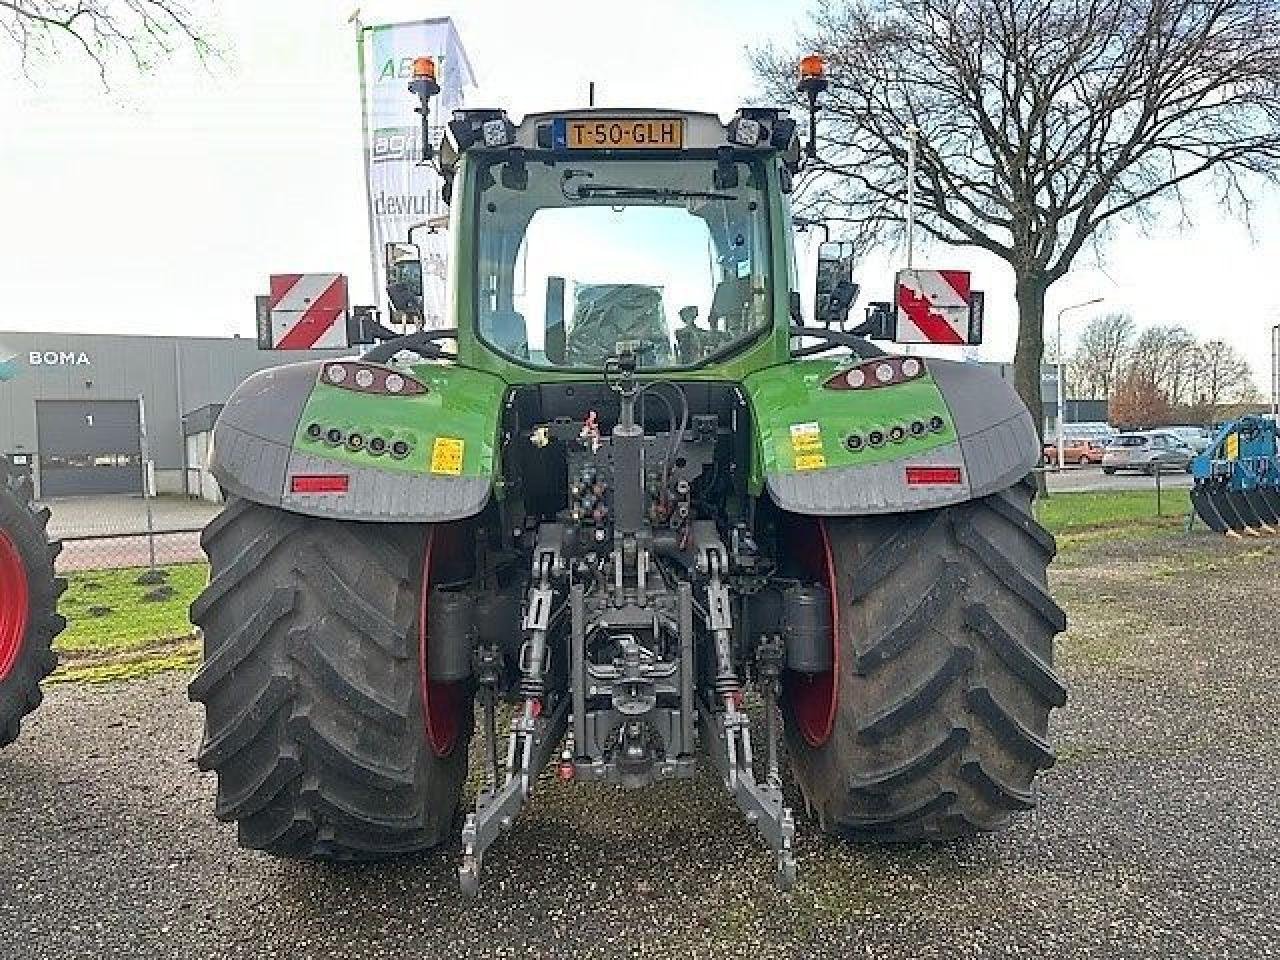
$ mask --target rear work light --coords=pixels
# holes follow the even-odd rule
[[[960,485],[963,481],[963,475],[960,466],[907,466],[905,469],[907,486]]]
[[[320,378],[323,383],[355,392],[396,396],[422,395],[428,392],[427,386],[408,374],[380,366],[351,361],[339,361],[325,364]]]
[[[341,474],[299,474],[292,477],[290,483],[290,489],[293,494],[346,494],[349,489],[349,475]]]
[[[871,389],[905,383],[922,377],[926,371],[923,361],[913,357],[880,357],[864,362],[835,374],[823,383],[826,388],[836,390],[854,390]]]

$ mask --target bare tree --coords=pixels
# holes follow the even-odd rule
[[[1199,345],[1195,352],[1196,380],[1193,402],[1197,406],[1211,408],[1224,404],[1252,401],[1258,392],[1252,378],[1252,370],[1248,362],[1236,348],[1224,341],[1215,339]]]
[[[1032,410],[1038,406],[1045,292],[1066,273],[1085,244],[1122,218],[1151,216],[1158,200],[1178,201],[1184,184],[1208,175],[1226,200],[1247,212],[1248,174],[1275,180],[1280,169],[1280,43],[1280,0],[818,0],[810,29],[791,52],[767,48],[753,52],[754,65],[774,96],[792,96],[795,52],[825,54],[832,72],[819,137],[820,157],[797,205],[844,222],[856,239],[897,237],[904,221],[908,139],[918,143],[919,229],[938,242],[982,248],[1006,261],[1013,270],[1019,319],[1015,377],[1019,392]]]
[[[1081,334],[1074,352],[1069,361],[1069,389],[1074,399],[1109,399],[1126,362],[1136,333],[1135,323],[1129,315],[1122,313],[1109,313],[1091,320]]]
[[[191,46],[202,59],[213,52],[209,41],[203,34],[195,11],[181,0],[0,0],[0,39],[8,39],[16,49],[24,71],[32,61],[55,56],[64,44],[70,44],[93,63],[105,83],[109,64],[117,55],[126,58],[137,69],[144,70],[182,45]]]
[[[1186,405],[1194,399],[1188,391],[1191,385],[1197,344],[1191,333],[1181,326],[1159,325],[1143,330],[1132,346],[1126,370],[1126,379],[1132,383],[1146,384],[1160,393],[1171,406]]]

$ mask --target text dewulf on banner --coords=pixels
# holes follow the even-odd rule
[[[465,89],[475,83],[473,71],[450,18],[359,27],[359,52],[369,200],[374,289],[380,302],[385,302],[385,243],[408,242],[410,227],[447,212],[441,197],[441,180],[432,167],[421,164],[421,120],[414,111],[415,99],[408,92],[414,58],[428,56],[435,58],[441,91],[431,106],[432,141],[436,144],[453,110],[461,108]],[[422,251],[425,323],[428,328],[444,326],[446,240],[444,234],[418,230],[414,236]]]

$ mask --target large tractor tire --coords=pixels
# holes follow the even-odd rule
[[[190,684],[190,697],[206,706],[205,736],[197,759],[201,769],[218,772],[216,817],[237,823],[240,844],[284,857],[359,860],[392,856],[434,847],[451,834],[465,776],[472,719],[467,690],[426,683],[423,594],[461,552],[443,549],[443,528],[340,522],[309,518],[234,499],[201,537],[211,565],[210,585],[192,606],[192,618],[204,634],[204,664]]]
[[[1050,710],[1065,704],[1066,689],[1052,669],[1054,636],[1066,627],[1065,615],[1048,593],[1046,571],[1056,549],[1053,537],[1035,522],[1031,513],[1032,487],[1024,483],[991,497],[949,508],[895,516],[827,519],[793,518],[792,555],[814,557],[807,572],[833,589],[834,671],[811,679],[789,677],[784,705],[792,767],[808,804],[824,830],[858,839],[905,841],[965,835],[1004,828],[1013,812],[1034,807],[1033,776],[1055,761],[1046,735]]]
[[[29,481],[12,472],[5,461],[0,458],[0,748],[17,738],[21,719],[41,703],[40,681],[55,669],[57,659],[50,646],[67,622],[55,610],[57,599],[67,584],[54,576],[54,562],[61,545],[47,542],[48,510],[33,510]]]

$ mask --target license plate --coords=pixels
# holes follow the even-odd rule
[[[563,149],[664,149],[681,149],[683,145],[684,122],[682,118],[618,118],[560,119],[554,120],[553,129],[555,147]]]

